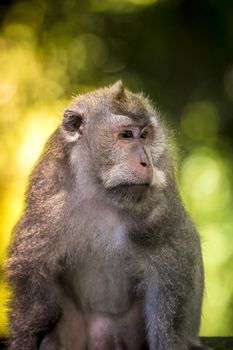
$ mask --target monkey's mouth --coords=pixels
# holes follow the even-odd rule
[[[129,184],[120,184],[116,186],[109,189],[113,197],[118,197],[126,200],[136,202],[134,201],[139,201],[145,197],[150,188],[150,184],[148,183],[133,183]]]
[[[122,184],[120,183],[116,185],[111,187],[111,189],[119,189],[132,191],[135,190],[147,190],[150,186],[152,184],[145,182],[147,183],[122,183]]]
[[[150,186],[150,183],[146,182],[144,183],[134,183],[120,184],[119,187],[135,188],[146,188]]]
[[[123,187],[125,187],[130,191],[134,191],[138,192],[139,190],[139,192],[143,191],[147,191],[150,186],[150,184],[148,183],[142,183],[140,184],[135,184],[123,185]]]

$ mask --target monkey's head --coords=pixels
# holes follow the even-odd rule
[[[121,81],[108,88],[100,89],[90,93],[76,97],[70,106],[65,112],[61,128],[66,141],[70,143],[72,148],[71,162],[75,172],[81,167],[87,167],[86,171],[91,171],[98,185],[98,189],[102,188],[114,202],[123,207],[145,204],[145,200],[149,200],[166,187],[167,181],[166,177],[167,167],[163,160],[167,155],[165,138],[163,129],[160,124],[156,113],[146,98],[139,94],[135,94],[125,89]],[[85,149],[85,160],[78,155]]]

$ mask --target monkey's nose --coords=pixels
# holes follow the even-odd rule
[[[141,165],[138,168],[138,172],[139,176],[144,183],[146,183],[150,184],[152,181],[153,174],[153,170],[151,164],[145,160],[141,160],[139,164]]]

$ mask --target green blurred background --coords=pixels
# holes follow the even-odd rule
[[[57,125],[68,100],[72,96],[122,79],[128,88],[148,94],[155,102],[174,134],[179,182],[184,201],[198,226],[202,238],[206,277],[206,290],[201,331],[202,335],[233,335],[233,276],[231,272],[233,265],[233,179],[232,175],[233,161],[232,145],[233,137],[233,0],[46,0],[33,0],[29,1],[1,0],[0,7],[0,214],[0,336],[7,335],[6,303],[8,292],[3,283],[3,266],[11,230],[22,209],[23,195],[27,177],[47,138]]]

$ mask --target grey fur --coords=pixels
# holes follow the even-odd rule
[[[10,321],[10,350],[120,350],[187,350],[192,346],[199,345],[198,335],[203,291],[203,269],[199,237],[181,201],[174,177],[173,167],[167,143],[166,132],[156,112],[142,95],[134,94],[124,88],[120,81],[110,87],[98,90],[74,99],[65,114],[63,122],[50,138],[43,153],[30,177],[24,212],[16,226],[7,264],[8,280],[14,291],[11,302]],[[121,123],[121,115],[123,122],[128,119],[133,122],[132,132],[137,133],[149,122],[152,135],[142,146],[136,141],[134,154],[129,145],[120,150],[113,134],[115,123]],[[135,158],[141,163],[135,165]],[[149,181],[149,186],[143,184]]]

